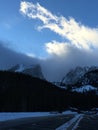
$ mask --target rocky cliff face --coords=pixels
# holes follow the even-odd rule
[[[71,70],[67,73],[65,77],[63,77],[62,81],[58,83],[55,83],[56,85],[64,89],[64,88],[69,90],[69,91],[82,93],[87,92],[95,91],[98,95],[98,67],[94,66],[90,67],[76,67],[76,68]]]
[[[41,79],[45,79],[42,72],[41,68],[39,64],[36,65],[26,66],[22,64],[18,64],[14,66],[7,71],[15,72],[19,72],[22,73],[33,76],[34,77],[40,78]]]
[[[65,77],[63,77],[62,82],[63,84],[70,85],[80,84],[81,85],[86,85],[90,83],[91,85],[92,82],[96,82],[97,84],[98,74],[98,67],[92,66],[94,67],[76,67],[76,68],[71,70],[67,73]]]

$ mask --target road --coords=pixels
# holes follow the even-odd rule
[[[10,121],[2,122],[0,124],[0,130],[54,130],[61,125],[68,121],[74,117],[74,115],[65,115],[67,116],[63,115],[54,115],[56,116],[39,117],[27,118],[14,120]]]
[[[95,114],[91,115],[82,115],[82,118],[80,117],[75,120],[73,119],[76,118],[75,115],[69,114],[71,115],[58,115],[52,116],[38,117],[26,118],[22,119],[18,119],[10,121],[0,122],[0,130],[57,130],[55,129],[61,130],[98,130],[98,115],[93,115]],[[67,127],[62,128],[62,127],[59,129],[58,128],[63,125],[64,123],[66,127],[67,125]],[[74,122],[71,121],[74,120]]]
[[[98,130],[98,115],[84,115],[83,118],[78,125],[77,129],[75,130]]]

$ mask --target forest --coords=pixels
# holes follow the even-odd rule
[[[87,93],[83,93],[71,92],[69,89],[67,90],[60,88],[49,82],[48,81],[33,77],[25,74],[12,72],[6,71],[0,71],[0,112],[24,112],[43,111],[56,111],[61,112],[72,107],[78,108],[80,110],[86,110],[98,107],[98,95],[93,91]]]

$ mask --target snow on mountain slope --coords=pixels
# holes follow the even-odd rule
[[[39,64],[32,65],[30,66],[26,66],[22,64],[18,64],[14,66],[7,71],[15,72],[19,72],[30,75],[34,77],[37,77],[41,79],[45,79],[42,72],[41,68]]]
[[[22,72],[25,68],[26,67],[22,64],[20,64],[19,66],[18,64],[18,68],[14,71],[17,72]]]
[[[74,88],[73,87],[72,92],[76,92],[80,93],[87,92],[95,90],[96,91],[98,89],[90,85],[84,85],[86,86],[82,86],[78,88]]]
[[[18,64],[14,66],[9,69],[8,70],[12,72],[22,72],[26,67],[26,66],[22,64]]]
[[[73,84],[77,82],[89,69],[89,67],[82,67],[84,68],[80,67],[76,67],[75,69],[70,70],[62,80],[62,83],[69,84]]]
[[[23,71],[24,74],[28,74],[34,77],[37,77],[41,79],[45,79],[42,72],[40,65],[34,65],[36,66],[31,67],[33,66],[27,68],[24,70]]]
[[[83,67],[76,67],[76,68],[71,70],[67,73],[65,77],[63,77],[62,82],[63,84],[70,85],[75,84],[80,81],[82,82],[83,81],[85,84],[86,77],[84,80],[84,75],[87,73],[93,71],[91,72],[96,71],[98,70],[98,67],[94,66],[89,67],[87,66]],[[81,79],[82,79],[83,80],[81,80]]]

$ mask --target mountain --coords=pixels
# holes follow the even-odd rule
[[[8,71],[13,72],[18,72],[30,75],[34,77],[37,77],[41,79],[45,79],[42,72],[41,68],[39,64],[36,65],[26,66],[22,64],[18,64],[12,67],[13,68],[8,69]]]
[[[92,91],[97,93],[98,95],[98,67],[94,66],[89,67],[87,66],[85,67],[76,67],[76,68],[71,70],[67,73],[65,77],[62,78],[61,82],[55,82],[54,84],[58,86],[63,89],[65,88],[65,90],[67,90],[71,92],[83,93],[87,93]]]
[[[91,110],[93,108],[97,108],[98,106],[98,67],[94,66],[90,66],[92,67],[76,67],[76,68],[69,71],[65,76],[65,77],[62,78],[61,82],[54,82],[54,84],[66,91],[66,97],[68,101],[67,100],[68,106],[69,106],[73,108],[75,107],[76,108],[79,110]],[[65,86],[65,90],[64,88]]]
[[[63,83],[70,85],[71,84],[75,84],[80,78],[81,80],[82,75],[83,76],[87,71],[88,73],[89,67],[82,67],[84,68],[80,67],[76,67],[76,68],[71,70],[67,73],[65,77],[63,77],[62,82]]]
[[[90,67],[85,66],[87,67],[76,67],[76,68],[71,70],[67,73],[65,77],[63,77],[61,83],[66,85],[67,86],[72,86],[77,85],[77,86],[90,84],[96,82],[97,84],[98,74],[98,67],[94,66]]]
[[[6,71],[0,71],[0,112],[18,112],[22,111],[26,112],[35,111],[61,111],[65,109],[66,108],[65,91],[49,82],[48,82],[45,80],[44,80],[30,76],[31,75],[25,75],[21,73],[18,73]]]
[[[73,84],[69,90],[69,86],[64,86],[68,89],[60,88],[60,86],[65,84],[59,84],[57,85],[61,85],[58,87],[48,81],[33,77],[29,75],[26,75],[22,73],[11,72],[7,71],[0,71],[0,112],[16,112],[14,111],[20,112],[40,111],[62,111],[70,108],[71,106],[72,108],[74,107],[81,110],[86,110],[94,108],[98,108],[98,94],[97,81],[92,77],[97,74],[96,68],[94,72],[94,70],[92,70],[87,73],[85,73],[81,80],[78,80],[82,83],[81,84],[77,83],[78,84]],[[85,80],[85,77],[90,79],[89,80],[92,84],[91,79],[89,78],[94,79],[94,83],[96,81],[96,85],[91,85],[86,82],[89,85],[82,85],[83,80]],[[88,77],[91,76],[90,78]]]
[[[92,85],[96,87],[98,87],[98,68],[94,68],[96,69],[90,70],[84,74],[84,76],[79,80],[81,81],[77,81],[83,85],[91,84]]]

